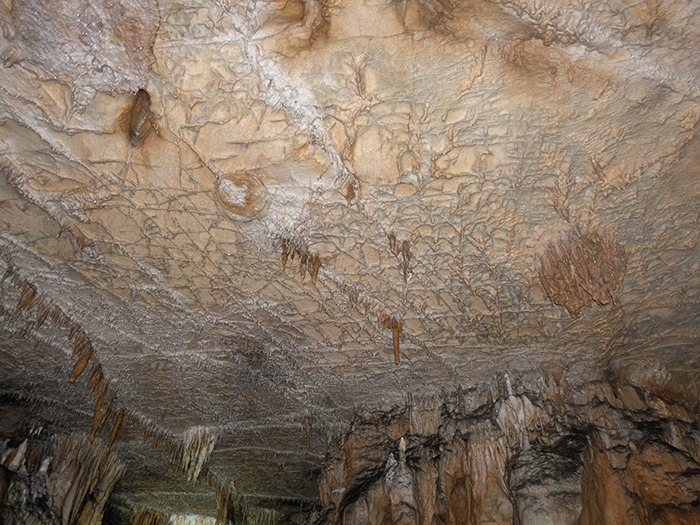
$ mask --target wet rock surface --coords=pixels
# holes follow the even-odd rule
[[[125,473],[104,506],[112,523],[186,519],[359,523],[697,523],[699,378],[700,198],[699,78],[700,5],[697,1],[589,2],[370,0],[52,2],[0,1],[0,409],[0,436],[13,451],[25,440],[48,452],[62,436],[82,436],[79,456],[104,441],[103,456],[123,462]],[[31,467],[24,478],[4,458],[0,490],[6,513],[16,513],[29,493],[38,512],[59,512],[63,505]],[[89,523],[75,504],[67,522]],[[100,519],[97,499],[91,498],[90,516]]]

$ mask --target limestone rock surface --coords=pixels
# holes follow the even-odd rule
[[[60,439],[78,439],[76,457],[91,457],[93,447],[125,468],[119,484],[79,489],[92,496],[41,509],[70,509],[62,524],[101,518],[117,523],[213,519],[217,522],[618,524],[697,523],[700,396],[700,2],[696,0],[118,0],[3,0],[0,4],[0,326],[0,442],[7,452],[28,448],[49,455]],[[0,468],[0,507],[19,520],[25,488],[35,503],[51,492],[50,475],[32,458],[26,474],[7,457]]]

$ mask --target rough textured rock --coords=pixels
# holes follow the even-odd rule
[[[0,438],[16,449],[32,427],[44,429],[37,446],[49,447],[51,436],[81,434],[123,460],[125,474],[104,507],[112,523],[170,519],[360,523],[697,523],[699,382],[700,200],[700,4],[695,0],[592,1],[552,0],[132,0],[38,1],[0,1],[0,349]],[[15,509],[17,478],[6,468],[0,477],[0,503]]]
[[[575,524],[698,523],[700,519],[700,434],[695,423],[661,415],[672,406],[652,397],[636,398],[630,406],[628,397],[618,395],[604,379],[580,385],[541,382],[538,390],[515,395],[508,377],[499,396],[469,413],[462,410],[468,393],[444,396],[442,404],[427,409],[414,401],[386,421],[373,416],[360,422],[338,444],[321,478],[321,500],[335,509],[322,523],[511,524]],[[418,410],[427,418],[436,418],[440,425],[431,429],[412,427],[411,421]],[[391,439],[400,425],[405,433],[399,440]]]
[[[63,435],[49,444],[36,439],[26,439],[16,447],[9,446],[6,441],[2,447],[2,470],[5,481],[3,489],[4,502],[0,516],[4,523],[89,525],[101,524],[105,505],[115,485],[123,475],[124,465],[118,458],[110,454],[104,443],[90,443],[87,435]]]

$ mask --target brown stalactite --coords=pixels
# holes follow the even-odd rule
[[[87,366],[89,361],[92,357],[92,349],[90,343],[82,345],[81,350],[77,360],[72,370],[68,380],[70,383],[74,383],[78,376],[84,371]]]
[[[117,415],[113,424],[108,443],[106,450],[106,454],[109,454],[118,434],[121,425],[124,417],[124,411],[120,410]]]
[[[41,308],[37,314],[37,320],[35,328],[35,330],[39,330],[44,323],[49,314],[51,309],[49,306],[44,306],[46,307]]]
[[[346,185],[346,196],[345,194],[346,200],[348,205],[352,204],[353,201],[356,197],[356,185],[354,181],[352,182],[348,182]]]
[[[21,286],[21,291],[20,298],[16,307],[16,311],[19,312],[26,308],[30,308],[32,303],[35,299],[36,293],[34,289],[28,285],[25,284]]]
[[[58,325],[61,321],[62,317],[62,313],[59,307],[54,307],[53,311],[51,315],[51,320],[54,327]]]
[[[539,277],[546,292],[553,304],[565,306],[573,318],[577,318],[580,314],[581,309],[587,306],[593,301],[600,305],[617,304],[616,298],[617,290],[626,272],[627,264],[627,253],[617,242],[606,237],[602,237],[596,233],[585,233],[581,235],[571,235],[568,240],[549,246],[545,255],[540,262]]]
[[[402,250],[401,252],[403,257],[402,268],[404,281],[408,281],[410,270],[410,265],[411,255],[410,250],[411,242],[408,240],[404,240],[402,244]]]
[[[70,329],[69,331],[68,338],[68,342],[74,341],[73,340],[73,338],[77,336],[79,332],[79,327],[75,324],[73,324]]]
[[[387,235],[389,242],[389,248],[392,254],[396,256],[400,255],[399,254],[399,245],[398,241],[394,232],[392,231],[387,234]]]
[[[312,265],[310,271],[312,282],[315,285],[317,281],[318,272],[321,266],[321,258],[317,255],[313,255],[312,260]]]
[[[96,436],[100,431],[105,423],[112,408],[112,404],[114,399],[114,395],[109,386],[103,380],[98,387],[97,399],[94,411],[93,419],[89,439],[92,444]]]
[[[229,495],[228,491],[224,491],[217,489],[216,492],[217,514],[216,521],[216,525],[225,525],[227,519],[228,511],[229,499],[230,495]]]
[[[398,365],[400,361],[399,346],[399,341],[402,330],[401,320],[393,318],[391,320],[391,326],[393,337],[393,348],[395,360],[395,364]]]
[[[92,367],[88,375],[86,385],[89,385],[88,399],[89,399],[103,380],[103,375],[101,370],[101,366],[93,361]]]
[[[78,330],[76,333],[73,346],[73,357],[79,355],[85,346],[89,345],[89,342],[82,333]]]
[[[285,271],[288,258],[290,254],[290,240],[283,238],[281,241],[282,250],[281,255],[282,269]]]
[[[9,494],[4,508],[0,508],[0,519],[7,523],[82,525],[102,523],[104,507],[115,485],[124,474],[124,464],[114,455],[108,455],[103,442],[89,443],[86,435],[58,435],[56,442],[47,449],[46,444],[34,439],[26,440],[16,450],[0,469],[17,474],[10,478]]]

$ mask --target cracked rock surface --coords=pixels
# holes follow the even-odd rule
[[[26,510],[20,493],[55,494],[46,480],[66,478],[58,463],[41,463],[67,442],[72,454],[114,455],[121,480],[71,498],[40,496],[42,519],[63,512],[67,523],[97,523],[100,519],[147,524],[209,519],[241,522],[610,524],[698,523],[698,418],[700,414],[700,136],[700,3],[695,0],[592,1],[552,0],[117,0],[0,1],[0,402],[0,503],[15,520]]]

